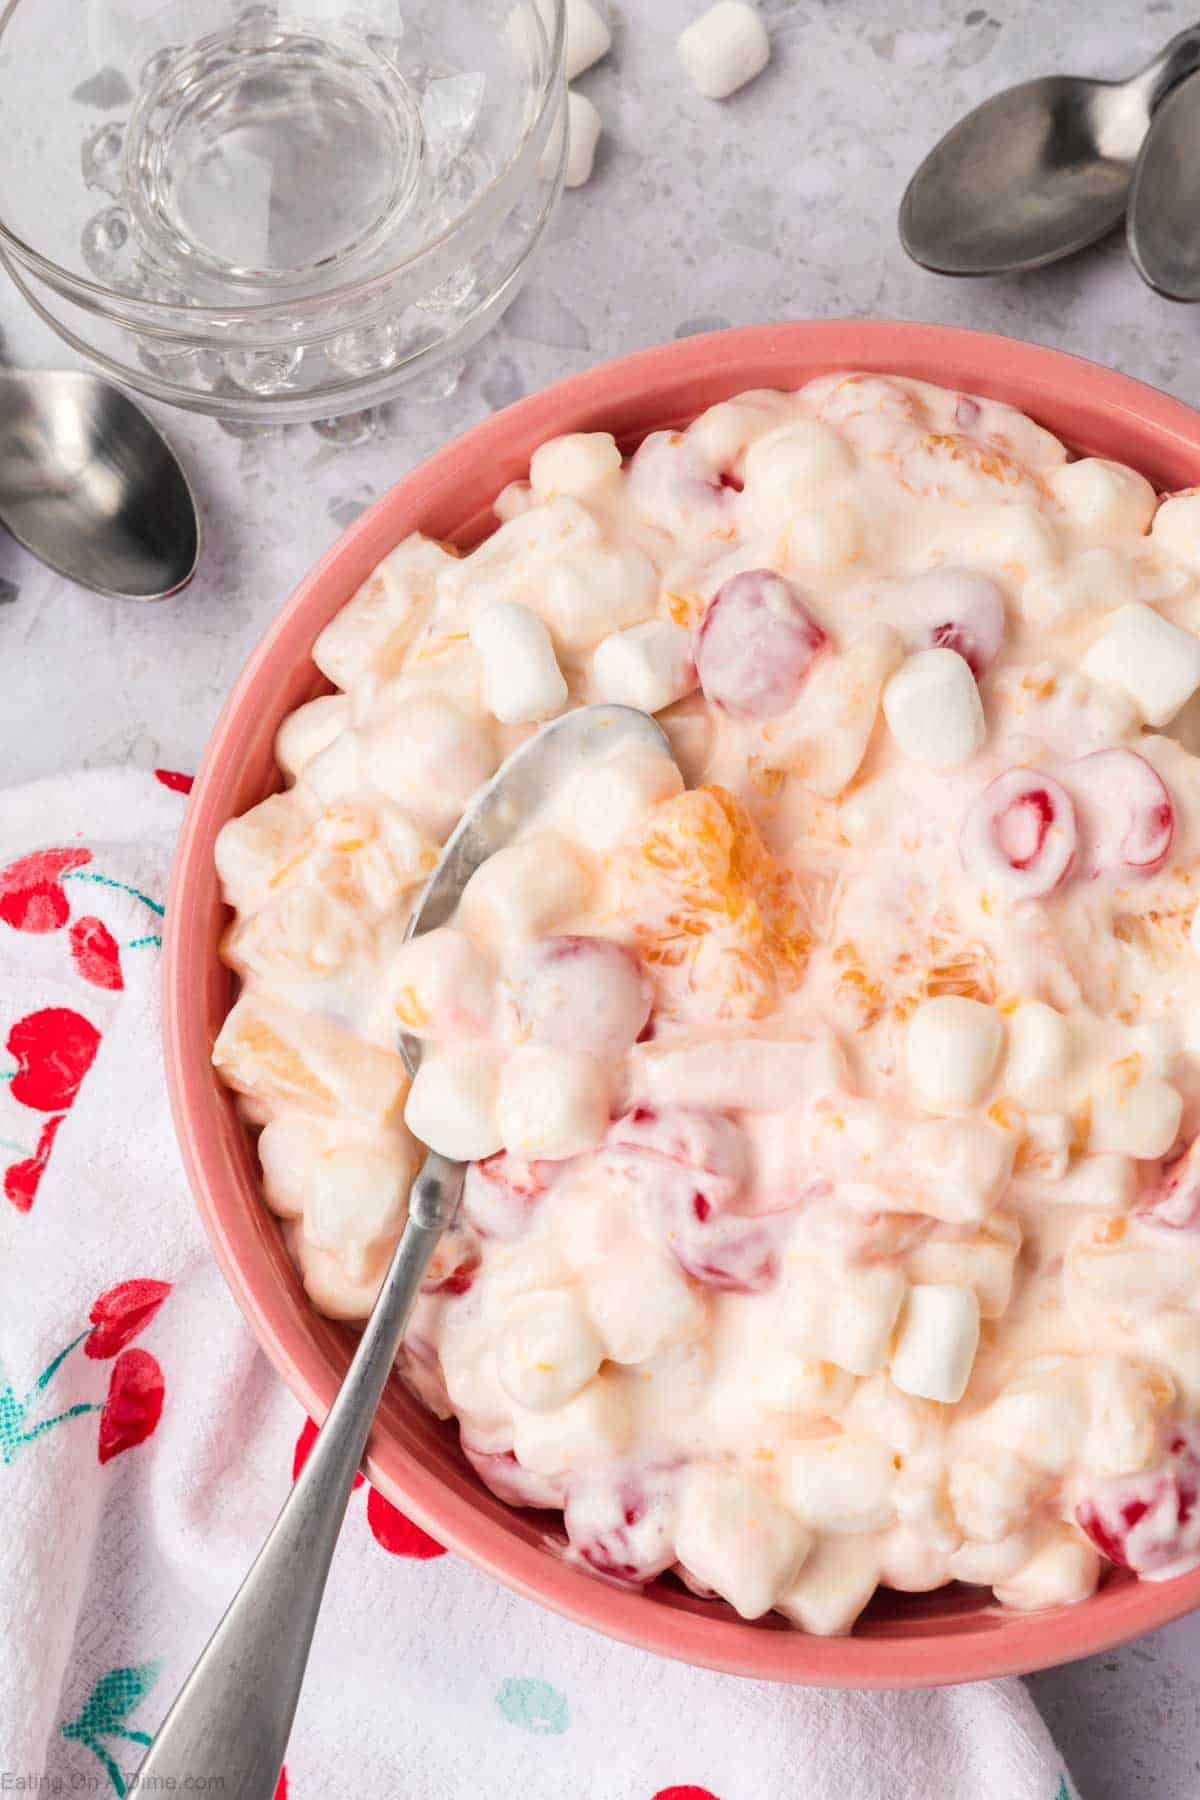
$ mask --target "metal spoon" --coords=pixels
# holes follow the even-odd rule
[[[200,530],[194,497],[179,462],[152,421],[120,388],[85,372],[21,372],[4,368],[0,373],[0,520],[26,549],[67,578],[97,592],[117,598],[157,601],[177,591],[192,578],[199,554]]]
[[[1191,302],[1200,301],[1200,247],[1195,200],[1196,183],[1200,176],[1200,79],[1192,78],[1180,82],[1158,108],[1134,170],[1126,222],[1127,244],[1138,273],[1156,291],[1169,299]]]
[[[935,272],[954,275],[985,275],[1034,269],[1069,255],[1102,237],[1119,222],[1126,208],[1133,171],[1155,108],[1167,91],[1200,64],[1200,25],[1178,34],[1158,57],[1124,83],[1055,75],[1024,83],[991,98],[958,123],[927,156],[908,185],[900,207],[899,228],[903,247],[916,262]]]
[[[408,1221],[340,1390],[264,1546],[172,1707],[139,1770],[139,1787],[195,1786],[199,1777],[218,1781],[226,1800],[271,1800],[287,1744],[331,1560],[355,1473],[362,1460],[367,1437],[433,1250],[458,1209],[466,1167],[430,1151],[410,1192]],[[411,938],[448,920],[470,875],[531,818],[569,773],[625,744],[670,756],[669,743],[652,718],[626,707],[599,705],[568,712],[518,749],[477,797],[448,841],[407,930]],[[417,1041],[401,1033],[401,1053],[413,1074],[421,1056]]]

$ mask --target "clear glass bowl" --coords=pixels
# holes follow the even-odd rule
[[[513,296],[559,196],[565,147],[555,127],[562,98],[563,0],[243,0],[179,0],[153,11],[131,0],[11,0],[0,14],[0,115],[6,122],[0,172],[0,257],[23,295],[65,340],[115,377],[158,399],[227,418],[267,423],[316,418],[375,404],[476,340]]]

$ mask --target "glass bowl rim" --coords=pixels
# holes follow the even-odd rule
[[[532,13],[539,35],[548,42],[549,58],[536,109],[507,161],[450,226],[399,262],[316,295],[290,300],[277,299],[265,304],[206,306],[202,309],[188,303],[149,301],[76,274],[43,254],[10,227],[0,211],[0,247],[68,299],[77,298],[93,312],[112,317],[112,301],[148,307],[155,316],[182,323],[202,310],[205,316],[218,319],[276,312],[304,313],[344,302],[400,275],[441,246],[451,243],[464,225],[477,219],[521,162],[542,125],[549,106],[559,102],[565,58],[566,0],[522,0]],[[20,7],[31,12],[36,0],[6,0],[0,11],[0,49]],[[552,10],[551,28],[547,34],[544,6]]]

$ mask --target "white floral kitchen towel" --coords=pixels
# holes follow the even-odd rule
[[[313,1431],[256,1348],[215,1268],[181,1172],[164,1093],[158,1017],[158,966],[167,872],[190,781],[183,774],[95,771],[0,793],[0,1672],[0,1792],[125,1794],[145,1746],[271,1522]],[[417,1800],[1034,1800],[1071,1800],[1074,1789],[1024,1689],[1012,1680],[932,1692],[858,1695],[788,1689],[700,1672],[610,1643],[516,1598],[433,1541],[378,1494],[361,1488],[351,1501],[279,1794],[318,1800],[343,1791]]]

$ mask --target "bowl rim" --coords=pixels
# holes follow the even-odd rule
[[[739,392],[738,366],[807,358],[802,380],[840,368],[924,378],[1004,399],[1017,387],[1023,411],[1045,397],[1049,413],[1068,411],[1077,399],[1168,454],[1192,459],[1200,483],[1200,412],[1139,381],[1060,350],[959,327],[871,320],[803,320],[699,335],[633,352],[568,377],[473,426],[408,473],[344,532],[293,591],[248,660],[220,715],[199,769],[176,849],[166,909],[162,985],[165,1073],[184,1168],[222,1272],[261,1347],[312,1418],[324,1419],[340,1378],[327,1357],[297,1333],[289,1298],[273,1278],[243,1202],[213,1180],[213,1148],[229,1099],[213,1074],[199,998],[210,960],[207,916],[194,893],[198,876],[211,872],[212,843],[223,820],[219,787],[237,724],[260,706],[261,674],[300,615],[368,552],[377,559],[399,537],[388,535],[393,514],[411,531],[439,490],[474,465],[499,463],[511,439],[541,441],[563,429],[601,429],[606,412],[618,403],[730,370],[729,394]],[[1085,1603],[1038,1613],[996,1613],[967,1634],[914,1614],[895,1635],[814,1637],[781,1623],[751,1625],[696,1601],[696,1612],[647,1605],[642,1593],[603,1582],[496,1528],[465,1494],[452,1491],[408,1450],[374,1431],[364,1464],[372,1483],[442,1542],[521,1595],[630,1645],[710,1669],[786,1683],[863,1689],[932,1686],[1034,1671],[1110,1648],[1200,1606],[1200,1568],[1166,1582],[1109,1580]]]
[[[535,29],[545,42],[547,65],[533,108],[514,147],[501,168],[451,224],[400,261],[316,294],[288,298],[282,295],[268,301],[197,307],[194,303],[148,301],[71,270],[28,243],[0,214],[0,247],[66,298],[104,317],[127,323],[160,318],[175,322],[172,328],[186,333],[188,320],[200,316],[221,320],[274,315],[281,311],[306,316],[333,304],[342,304],[406,273],[456,237],[462,228],[484,215],[488,204],[503,188],[522,161],[530,158],[532,146],[552,105],[556,104],[563,82],[566,28],[566,0],[528,0]],[[20,9],[32,10],[33,0],[6,0],[0,8],[0,51],[6,34]],[[549,31],[541,9],[544,4],[553,9]],[[126,320],[123,310],[128,303],[133,309]]]

